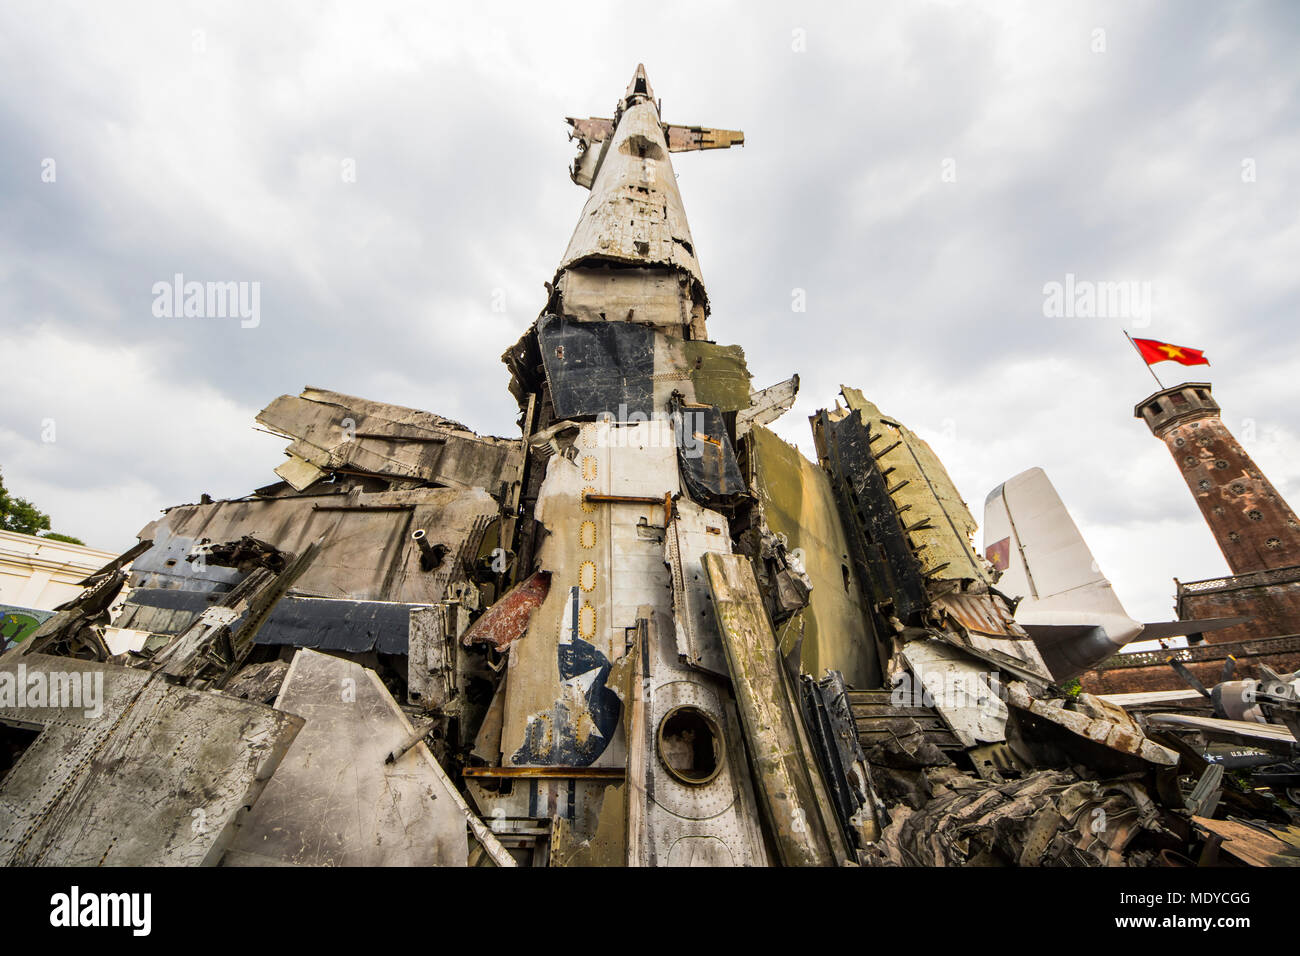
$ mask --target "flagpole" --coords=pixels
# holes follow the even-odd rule
[[[1156,381],[1161,391],[1165,390],[1165,387],[1152,368],[1150,364],[1142,354],[1141,350],[1137,347],[1131,335],[1125,329],[1124,333],[1135,350],[1143,361],[1148,370]]]

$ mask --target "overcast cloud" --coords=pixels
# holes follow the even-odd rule
[[[1031,465],[1046,469],[1134,617],[1167,619],[1174,575],[1189,581],[1227,572],[1171,457],[1131,412],[1155,386],[1120,330],[1207,350],[1212,368],[1157,367],[1166,382],[1209,379],[1231,426],[1285,497],[1300,505],[1300,339],[1292,329],[1300,306],[1300,6],[1291,3],[921,4],[495,4],[469,10],[374,4],[9,4],[0,7],[0,350],[6,372],[0,412],[0,466],[9,489],[51,512],[56,529],[108,550],[124,550],[159,509],[208,494],[234,497],[273,480],[285,442],[252,429],[257,409],[308,384],[439,412],[481,431],[513,436],[516,411],[499,356],[533,321],[587,193],[569,182],[565,116],[608,115],[638,62],[644,62],[667,121],[744,129],[745,149],[673,158],[713,306],[710,335],[743,346],[759,386],[801,373],[802,398],[776,429],[811,454],[807,417],[850,383],[932,442],[977,516],[991,487]],[[152,286],[179,273],[190,280],[260,282],[260,321],[154,317]],[[1080,280],[1151,283],[1151,320],[1044,316],[1044,287],[1072,273]],[[792,312],[794,289],[806,290],[807,312]]]

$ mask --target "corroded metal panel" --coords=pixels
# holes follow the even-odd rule
[[[684,498],[677,501],[676,512],[666,535],[665,558],[670,570],[673,596],[673,617],[679,658],[686,663],[724,678],[728,676],[726,660],[712,606],[712,596],[702,562],[705,552],[731,553],[731,546],[727,520],[722,514],[705,509]]]
[[[750,378],[742,350],[737,346],[722,346],[668,335],[635,321],[579,322],[556,315],[546,315],[537,320],[538,344],[557,419],[578,419],[604,416],[621,422],[665,413],[675,395],[688,404],[703,403],[728,412],[750,407]]]
[[[462,557],[474,558],[486,521],[496,517],[500,506],[486,491],[438,488],[364,494],[254,498],[175,507],[140,533],[154,542],[151,549],[134,560],[130,581],[132,587],[222,590],[240,579],[240,571],[191,559],[201,541],[231,541],[251,532],[280,550],[298,554],[317,539],[324,538],[319,555],[294,586],[298,593],[319,597],[371,601],[384,600],[408,603],[432,603],[444,598],[448,585],[464,575]],[[422,571],[420,550],[410,533],[423,528],[430,543],[447,548],[447,558],[430,572]]]
[[[236,835],[224,859],[223,865],[361,866],[464,866],[467,853],[466,822],[425,744],[418,743],[390,763],[385,759],[413,736],[413,728],[375,673],[351,661],[302,649],[295,655],[275,705],[307,722]]]
[[[460,424],[427,412],[375,402],[320,389],[307,389],[299,396],[282,395],[259,413],[256,421],[294,441],[288,448],[290,471],[283,476],[297,487],[312,476],[295,458],[324,471],[346,470],[462,488],[484,488],[493,493],[514,480],[523,455],[521,441],[477,435]]]
[[[873,438],[871,452],[879,470],[887,471],[891,497],[897,509],[908,509],[904,521],[923,575],[930,581],[969,580],[986,585],[991,583],[973,548],[973,538],[977,525],[944,467],[929,445],[904,425],[885,415],[858,390],[846,386],[841,390],[851,412],[858,412]]]
[[[649,326],[671,335],[682,335],[692,322],[692,296],[688,277],[681,273],[658,267],[634,267],[594,264],[565,269],[556,280],[560,303],[558,313],[570,319],[585,322],[626,322]]]
[[[833,813],[829,795],[803,730],[799,704],[788,681],[749,560],[741,556],[709,553],[702,559],[708,575],[741,720],[756,776],[755,787],[772,823],[772,836],[784,865],[837,865],[851,858]]]
[[[668,610],[669,582],[663,559],[664,504],[588,500],[588,496],[651,498],[658,502],[679,490],[672,422],[657,419],[627,426],[605,421],[584,423],[568,451],[550,458],[534,513],[548,533],[537,555],[540,568],[551,573],[551,590],[534,615],[527,634],[511,644],[502,749],[511,765],[619,766],[625,761],[622,734],[615,735],[621,711],[620,700],[606,684],[611,666],[626,650],[626,629],[635,625],[638,606],[650,603]]]
[[[684,487],[691,497],[700,504],[712,507],[733,503],[735,498],[746,490],[724,419],[715,406],[674,402],[674,415],[680,419],[678,461]]]
[[[489,643],[501,651],[525,633],[532,614],[550,592],[551,573],[545,570],[536,572],[503,595],[472,624],[461,638],[463,644],[467,646],[477,643]]]
[[[52,698],[0,707],[0,721],[41,731],[0,784],[0,862],[4,865],[109,866],[211,865],[217,862],[232,837],[237,812],[254,803],[303,724],[300,717],[224,695],[177,686],[147,671],[62,657],[33,654],[0,665],[0,684],[39,674],[48,682],[60,674],[77,683],[98,682],[100,707],[87,710],[86,698],[54,707]]]

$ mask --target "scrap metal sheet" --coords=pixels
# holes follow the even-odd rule
[[[227,865],[388,866],[464,866],[467,859],[466,820],[424,743],[419,743],[389,764],[385,757],[411,739],[415,731],[374,671],[343,659],[304,649],[296,654],[276,700],[277,708],[303,717],[307,723],[238,832],[222,863]]]
[[[153,540],[153,546],[132,563],[131,587],[178,588],[205,591],[229,589],[242,577],[238,570],[191,560],[200,541],[223,542],[250,535],[295,555],[319,538],[325,538],[319,555],[296,583],[295,592],[317,597],[409,603],[433,603],[443,599],[448,585],[464,575],[462,558],[475,556],[486,525],[500,513],[498,503],[482,489],[426,488],[351,496],[338,494],[246,499],[177,506],[142,531],[140,537]],[[422,571],[419,548],[410,536],[415,529],[426,529],[428,543],[446,547],[447,558],[431,572]]]
[[[372,651],[398,655],[407,653],[409,611],[426,605],[287,596],[277,603],[255,637],[254,644],[301,647],[357,653]],[[197,591],[143,588],[130,592],[117,626],[159,634],[179,634],[211,603],[209,594]]]
[[[704,506],[715,506],[728,503],[746,489],[724,420],[716,406],[677,404],[674,411],[680,416],[678,460],[684,486],[694,500]]]
[[[63,657],[31,654],[0,664],[0,684],[37,680],[49,689],[56,679],[102,689],[98,707],[88,711],[86,697],[54,707],[52,695],[42,702],[10,700],[0,707],[0,722],[41,730],[0,784],[0,866],[164,866],[216,864],[232,837],[237,812],[254,803],[303,724],[302,718],[255,703],[175,685],[147,671]]]
[[[258,414],[257,421],[278,434],[294,439],[287,451],[291,458],[288,470],[282,476],[297,488],[311,482],[312,472],[296,462],[301,461],[324,471],[349,470],[461,488],[481,487],[494,494],[515,480],[524,453],[521,441],[477,435],[460,424],[423,411],[375,402],[322,389],[307,389],[299,396],[281,395]]]

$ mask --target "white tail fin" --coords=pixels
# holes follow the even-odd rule
[[[1101,661],[1138,637],[1165,638],[1220,629],[1242,623],[1244,618],[1220,618],[1141,624],[1129,617],[1046,474],[1039,468],[1032,468],[1004,482],[990,493],[985,502],[984,555],[1001,573],[996,587],[1011,598],[1020,598],[1014,618],[1029,633],[1056,679],[1069,679]]]
[[[1114,653],[1140,633],[1143,625],[1129,618],[1064,505],[1042,468],[1032,468],[1010,479],[993,490],[986,499],[984,537],[986,558],[1002,573],[996,587],[1010,597],[1021,599],[1014,616],[1032,637],[1056,679],[1069,679]]]
[[[1041,468],[1030,468],[996,487],[985,501],[984,555],[1002,572],[997,588],[1010,596],[1023,598],[1022,609],[1037,616],[1056,611],[1069,612],[1070,619],[1043,623],[1081,623],[1080,613],[1129,618],[1048,477]]]

